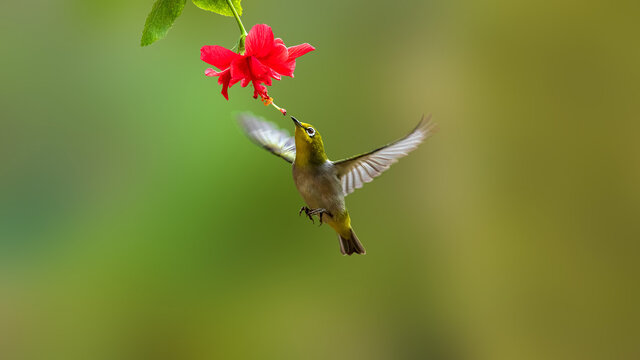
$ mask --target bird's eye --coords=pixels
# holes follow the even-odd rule
[[[314,128],[310,127],[309,126],[306,130],[309,136],[312,137],[314,136],[316,132]]]

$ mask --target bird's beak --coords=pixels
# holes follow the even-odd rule
[[[292,116],[291,118],[296,126],[301,128],[303,127],[301,123],[294,117]]]

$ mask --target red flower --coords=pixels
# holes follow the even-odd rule
[[[222,94],[228,101],[228,88],[241,81],[241,86],[245,87],[251,82],[254,87],[254,99],[260,95],[262,99],[269,99],[266,86],[271,86],[273,79],[280,80],[281,75],[293,77],[297,57],[316,49],[307,43],[287,48],[279,37],[275,40],[271,27],[263,24],[253,26],[247,36],[245,42],[245,54],[239,54],[220,46],[202,46],[201,51],[201,60],[218,68],[219,72],[211,68],[205,70],[205,76],[219,76],[218,83],[222,85]]]

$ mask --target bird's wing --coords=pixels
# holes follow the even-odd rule
[[[243,129],[246,134],[253,142],[290,163],[294,162],[296,153],[295,140],[285,131],[277,128],[273,123],[262,120],[251,114],[246,113],[238,116],[238,120]]]
[[[386,170],[399,159],[418,147],[420,143],[434,132],[436,125],[431,120],[431,114],[426,119],[423,117],[414,130],[406,136],[394,142],[367,153],[350,158],[335,162],[338,174],[343,190],[345,196],[362,187],[364,183],[370,182],[376,177]]]

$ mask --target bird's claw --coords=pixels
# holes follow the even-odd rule
[[[305,206],[304,206],[299,210],[299,215],[301,215],[303,211],[309,219],[314,223],[313,215],[318,215],[320,223],[319,226],[323,225],[322,215],[325,214],[331,217],[332,217],[332,214],[325,209],[323,208],[311,209]]]
[[[304,205],[299,211],[299,216],[304,212],[308,218],[313,222],[311,223],[315,223],[311,213],[313,211]]]

